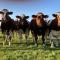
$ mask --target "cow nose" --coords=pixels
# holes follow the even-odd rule
[[[22,24],[23,26],[23,21]]]
[[[22,21],[24,19],[22,16]]]
[[[38,18],[41,18],[41,16],[38,16]]]
[[[20,19],[18,19],[16,20],[20,21]]]

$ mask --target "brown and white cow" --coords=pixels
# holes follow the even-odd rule
[[[58,41],[59,38],[60,40],[59,35],[60,37],[60,12],[58,12],[54,14],[51,15],[55,18],[53,19],[52,20],[50,24],[50,28],[49,26],[50,30],[50,35],[51,47],[52,48],[56,46],[57,48],[59,46]]]
[[[38,46],[37,39],[38,39],[38,35],[42,35],[42,43],[44,47],[45,45],[45,33],[47,29],[48,28],[47,23],[44,19],[48,17],[49,16],[42,14],[44,13],[39,12],[41,13],[37,13],[36,15],[32,15],[32,19],[30,23],[30,28],[32,33],[34,37],[35,45]]]

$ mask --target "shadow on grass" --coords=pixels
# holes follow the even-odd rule
[[[13,50],[11,51],[18,50],[51,50],[49,51],[54,50],[60,50],[60,45],[59,47],[51,48],[50,49],[50,44],[46,44],[46,46],[44,48],[41,43],[38,43],[38,48],[37,46],[33,46],[35,45],[31,42],[32,43],[29,43],[28,47],[27,45],[24,41],[23,43],[12,43],[12,45],[10,46],[7,45],[3,46],[1,42],[0,45],[0,50],[4,50],[2,51],[7,50]]]

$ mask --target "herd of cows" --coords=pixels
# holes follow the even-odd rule
[[[0,19],[1,24],[1,28],[0,26],[3,35],[5,35],[3,37],[5,41],[8,41],[10,47],[11,43],[11,39],[14,34],[14,31],[18,33],[19,35],[20,41],[22,38],[22,34],[24,33],[26,38],[26,42],[28,46],[29,45],[28,40],[29,33],[31,30],[32,35],[34,38],[34,42],[37,47],[38,45],[37,41],[38,39],[38,35],[41,35],[42,37],[42,45],[45,46],[46,44],[47,36],[50,36],[51,46],[52,47],[58,46],[59,45],[57,39],[55,43],[52,39],[53,34],[54,36],[59,35],[60,29],[60,12],[58,12],[54,14],[51,15],[55,18],[51,20],[48,21],[48,23],[46,19],[50,16],[43,14],[42,12],[36,13],[38,14],[32,15],[32,18],[30,23],[28,20],[29,16],[24,15],[24,14],[21,16],[16,16],[17,20],[12,19],[9,15],[13,14],[14,13],[9,11],[6,9],[2,9],[4,10],[0,11],[0,15],[1,13],[3,15],[1,21]],[[3,41],[3,46],[5,44]],[[54,34],[55,33],[57,34]]]

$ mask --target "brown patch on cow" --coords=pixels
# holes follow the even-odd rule
[[[58,20],[58,24],[57,24],[60,28],[60,20]]]
[[[44,19],[36,19],[36,25],[40,27],[45,23]]]
[[[60,26],[60,17],[58,15],[55,20],[55,24],[56,23],[59,28]]]
[[[59,27],[60,27],[60,20],[55,20],[56,25]]]
[[[58,17],[57,15],[58,25],[60,28],[60,13]]]
[[[37,19],[36,22],[37,26],[40,26],[38,27],[42,26],[41,20],[39,19]]]

